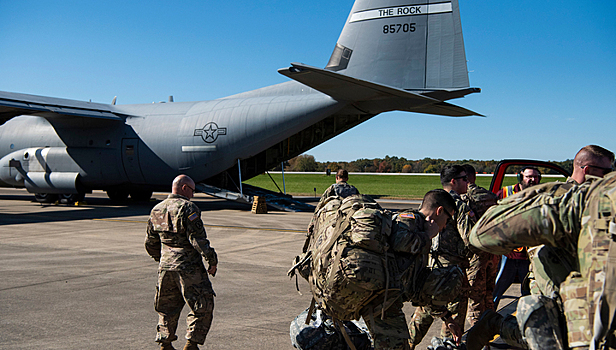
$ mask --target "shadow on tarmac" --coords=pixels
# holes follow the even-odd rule
[[[145,202],[140,202],[129,200],[120,202],[111,200],[102,193],[94,193],[86,196],[84,203],[77,206],[70,204],[47,204],[35,202],[32,194],[22,191],[10,193],[0,193],[0,200],[27,202],[33,211],[7,214],[0,212],[0,226],[6,225],[51,222],[65,222],[94,219],[119,218],[148,215],[155,205],[167,197],[166,193],[156,193],[151,201]],[[209,212],[223,210],[251,211],[251,205],[202,195],[198,195],[191,200],[204,212]],[[385,208],[393,211],[414,206],[409,201],[393,202],[385,201],[380,204]],[[296,200],[314,205],[318,203],[319,198],[296,196]],[[276,211],[270,208],[270,212],[275,213]]]
[[[39,203],[33,200],[33,196],[28,194],[0,194],[0,200],[18,201],[27,202],[33,207],[37,206],[41,209],[33,212],[7,213],[0,212],[0,226],[6,225],[47,222],[66,222],[90,219],[118,218],[148,215],[154,206],[166,197],[164,193],[157,196],[149,202],[137,202],[128,200],[123,202],[113,201],[107,198],[94,196],[85,198],[85,203],[77,206],[66,204],[49,204]],[[250,211],[251,207],[247,204],[237,203],[225,200],[202,197],[195,197],[192,201],[204,212],[220,210],[233,210]]]

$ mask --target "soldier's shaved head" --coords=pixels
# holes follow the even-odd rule
[[[442,189],[436,189],[428,192],[424,197],[419,211],[426,216],[426,220],[431,220],[438,226],[438,230],[432,232],[429,238],[433,238],[439,231],[443,230],[447,223],[448,219],[453,218],[456,211],[456,203],[453,197],[446,191]]]
[[[604,148],[597,145],[589,145],[582,148],[576,155],[573,162],[573,172],[571,176],[577,183],[584,183],[586,174],[602,177],[609,172],[610,172],[613,166],[614,158],[614,153]]]
[[[426,193],[424,197],[420,208],[429,211],[433,210],[440,206],[444,207],[447,211],[451,213],[456,211],[456,205],[455,201],[451,195],[446,191],[442,189],[435,189]]]
[[[602,162],[605,158],[609,163],[613,163],[615,158],[614,153],[600,146],[596,145],[588,145],[579,150],[574,159],[574,166],[583,167],[587,165],[592,164],[592,162]]]
[[[195,188],[195,184],[193,180],[188,176],[183,174],[178,176],[173,180],[172,187],[172,193],[181,195],[190,198],[193,196]]]

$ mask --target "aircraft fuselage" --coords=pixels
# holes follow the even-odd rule
[[[271,87],[264,91],[255,91],[222,99],[198,102],[182,102],[112,106],[116,114],[129,115],[124,122],[70,117],[46,118],[34,116],[24,116],[13,118],[0,127],[0,180],[6,185],[19,186],[23,179],[15,179],[19,170],[8,166],[11,159],[20,161],[25,171],[62,172],[78,173],[79,183],[86,190],[101,189],[128,184],[167,188],[172,179],[180,173],[186,173],[199,183],[234,166],[239,159],[249,158],[310,126],[343,108],[346,104],[335,101],[330,97],[294,82],[279,84],[276,95]]]

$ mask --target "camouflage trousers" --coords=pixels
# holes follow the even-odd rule
[[[409,341],[409,331],[407,327],[405,315],[402,310],[403,302],[398,300],[386,310],[384,319],[381,319],[381,312],[374,313],[370,307],[365,308],[362,316],[368,328],[373,339],[374,346],[374,350],[410,350]]]
[[[214,305],[214,295],[204,266],[201,271],[159,271],[155,300],[155,309],[159,314],[156,341],[163,343],[171,342],[177,339],[176,332],[180,315],[185,304],[191,309],[187,316],[187,327],[186,338],[200,344],[204,343],[212,322]]]
[[[518,331],[505,329],[501,329],[501,338],[504,335],[510,335],[512,339],[503,338],[508,344],[524,344],[528,349],[535,350],[549,349],[560,350],[567,349],[566,344],[566,328],[560,308],[556,300],[551,298],[539,295],[530,295],[519,298],[516,317]],[[511,323],[503,323],[503,328],[509,328],[517,326]],[[522,335],[522,339],[518,338]]]
[[[432,316],[428,308],[420,306],[417,307],[409,324],[408,327],[410,334],[410,342],[412,348],[420,343],[427,333],[431,326],[434,320],[434,316]],[[468,298],[464,296],[460,296],[457,301],[447,304],[447,310],[452,313],[452,317],[455,323],[464,331],[465,318],[467,310]],[[452,338],[451,333],[443,322],[440,337],[447,337]]]
[[[536,247],[529,248],[528,252],[530,263],[530,286],[531,294],[538,295],[552,296],[553,292],[559,292],[561,283],[564,282],[567,277],[576,267],[576,261],[574,256],[563,248],[554,247],[541,245]]]
[[[493,293],[499,266],[500,256],[495,255],[485,252],[473,255],[467,272],[470,288],[469,303],[467,317],[471,326],[477,322],[484,311],[488,309],[495,309],[493,298]]]

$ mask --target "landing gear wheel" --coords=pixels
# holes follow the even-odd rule
[[[58,199],[58,195],[54,194],[42,193],[35,193],[35,200],[40,203],[53,203],[57,201]]]
[[[109,190],[107,191],[106,191],[109,198],[113,201],[118,201],[120,202],[125,201],[128,199],[129,193],[128,191],[118,190]]]
[[[136,191],[131,191],[130,195],[133,200],[136,201],[149,201],[151,198],[153,193],[152,191],[142,190],[134,190]]]
[[[59,199],[60,199],[60,203],[71,204],[82,201],[85,197],[85,193],[79,192],[81,193],[71,194],[73,193],[66,194],[62,194],[58,195]]]

